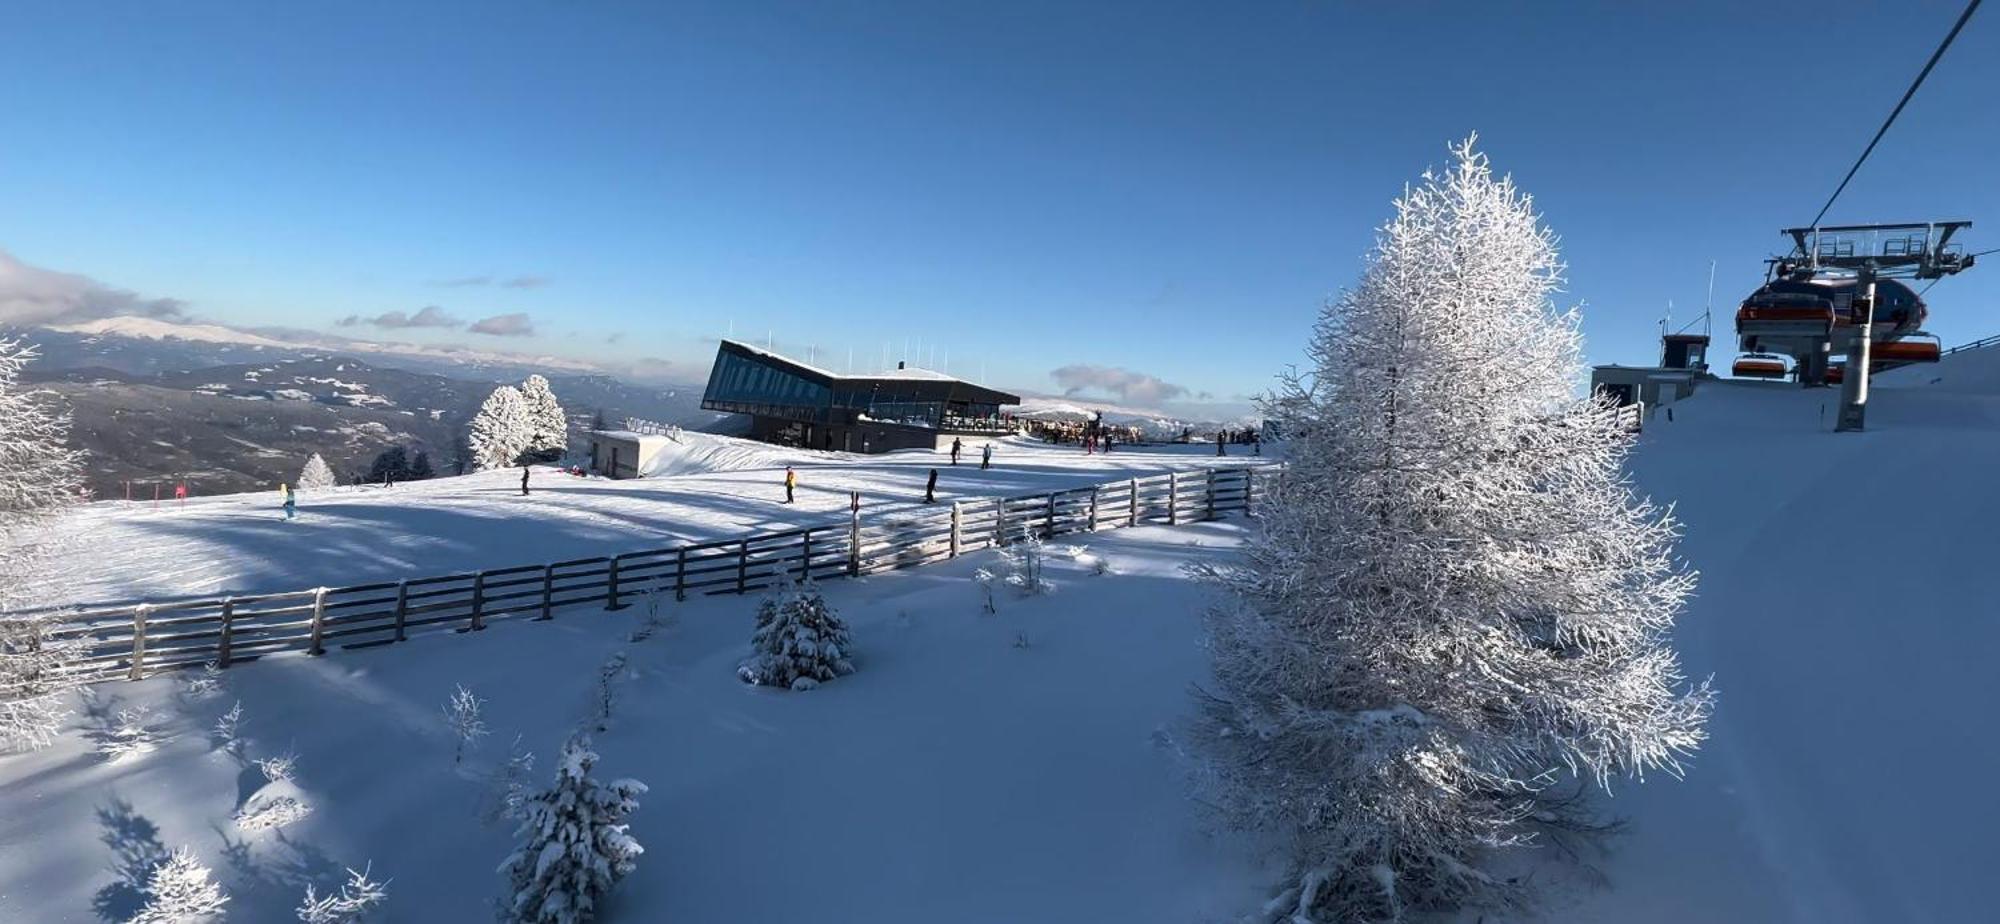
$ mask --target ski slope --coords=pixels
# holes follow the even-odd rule
[[[1721,695],[1706,743],[1686,780],[1622,786],[1610,806],[1635,821],[1606,863],[1610,890],[1592,895],[1560,920],[1669,924],[1695,921],[1806,924],[1942,924],[1996,919],[1989,880],[2000,795],[1988,780],[2000,760],[1993,709],[2000,703],[2000,625],[1992,601],[2000,488],[1993,479],[2000,454],[2000,350],[1982,350],[1878,377],[1865,433],[1832,433],[1838,389],[1804,390],[1780,383],[1714,382],[1649,425],[1634,460],[1638,487],[1673,503],[1686,526],[1681,552],[1703,575],[1677,641],[1692,674],[1714,674]]]
[[[186,504],[112,501],[86,505],[68,525],[70,538],[89,555],[76,559],[71,603],[118,602],[228,593],[255,593],[352,584],[581,558],[789,528],[847,517],[850,490],[862,492],[865,516],[920,504],[929,469],[939,471],[938,500],[1028,494],[1178,469],[1260,463],[1237,447],[1230,457],[1217,458],[1211,445],[1122,447],[1107,456],[1021,439],[997,441],[992,470],[979,470],[976,444],[952,467],[946,454],[917,450],[872,456],[795,450],[734,438],[688,433],[656,465],[656,477],[622,480],[572,476],[547,466],[534,470],[528,497],[520,494],[520,469],[396,484],[338,488],[300,495],[298,520],[283,521],[276,492],[189,499]],[[797,466],[797,503],[782,505],[784,466]]]

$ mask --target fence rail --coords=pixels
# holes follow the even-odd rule
[[[848,521],[616,555],[393,581],[262,594],[145,601],[89,608],[65,614],[57,636],[81,641],[84,652],[74,669],[87,680],[131,679],[212,662],[224,667],[283,651],[322,655],[331,648],[362,648],[397,643],[419,634],[480,631],[493,622],[552,619],[558,611],[595,603],[615,611],[653,594],[743,594],[796,579],[858,576],[936,562],[1032,536],[1044,538],[1149,524],[1180,525],[1248,509],[1272,475],[1251,467],[1172,472],[1038,494],[982,498],[864,518],[858,494]]]

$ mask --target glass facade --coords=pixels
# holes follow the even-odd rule
[[[1003,402],[1019,402],[1014,396],[943,377],[899,376],[853,377],[837,376],[732,342],[725,342],[719,351],[701,404],[704,408],[809,424],[849,425],[864,421],[969,432],[1000,432],[1008,425],[999,410]]]
[[[819,422],[827,421],[832,394],[829,386],[798,373],[752,357],[725,351],[719,353],[704,396],[703,407],[771,417]]]

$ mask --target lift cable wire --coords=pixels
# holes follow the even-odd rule
[[[1838,198],[1928,76],[1983,0],[1971,0],[1950,31],[1930,57],[1928,61],[1826,203],[1808,227],[1817,228],[1821,220]]]

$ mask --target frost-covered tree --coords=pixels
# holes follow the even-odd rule
[[[753,655],[738,667],[739,678],[751,684],[787,687],[794,690],[809,690],[821,683],[853,672],[851,637],[847,625],[830,606],[816,586],[809,582],[788,587],[759,601],[752,643]]]
[[[460,684],[442,708],[449,727],[455,737],[454,763],[460,763],[467,748],[476,746],[477,740],[490,733],[480,714],[485,701]]]
[[[179,848],[165,862],[153,870],[142,890],[147,900],[136,916],[130,919],[130,924],[200,924],[221,920],[228,898],[211,878],[211,871],[197,860],[187,848]]]
[[[1590,823],[1574,788],[1660,767],[1673,773],[1703,739],[1711,691],[1687,685],[1666,637],[1694,579],[1671,551],[1677,530],[1669,514],[1632,495],[1621,473],[1630,440],[1605,403],[1579,394],[1583,369],[1577,317],[1552,306],[1561,275],[1554,240],[1512,181],[1496,177],[1468,140],[1451,168],[1407,190],[1379,234],[1360,283],[1323,310],[1309,347],[1311,373],[1287,379],[1269,406],[1290,441],[1290,467],[1260,506],[1259,529],[1239,566],[1208,571],[1231,594],[1208,616],[1216,684],[1203,693],[1196,742],[1226,820],[1281,835],[1294,853],[1291,887],[1273,904],[1297,922],[1375,922],[1464,907],[1517,908],[1531,900],[1530,877],[1494,875],[1491,859],[1550,830]]]
[[[331,487],[337,484],[337,480],[332,470],[319,453],[315,452],[307,460],[297,477],[295,487],[302,491],[313,490]]]
[[[999,553],[1002,560],[1004,583],[1024,595],[1039,595],[1053,590],[1055,586],[1044,577],[1048,551],[1042,538],[1030,527],[1024,527],[1012,542],[1002,547]]]
[[[598,900],[621,878],[633,870],[643,847],[630,835],[624,819],[638,807],[637,797],[648,790],[644,784],[625,778],[605,784],[590,776],[598,757],[586,736],[578,735],[565,744],[558,761],[558,775],[553,788],[526,798],[515,850],[498,870],[509,879],[509,893],[499,908],[501,921],[523,924],[583,924],[595,918]]]
[[[29,609],[42,601],[58,583],[54,565],[58,558],[52,525],[79,495],[81,454],[68,448],[69,418],[51,393],[22,387],[18,376],[36,354],[33,349],[15,340],[0,338],[0,747],[33,749],[48,746],[67,715],[66,694],[77,685],[66,668],[80,653],[79,643],[63,631],[59,614]]]
[[[553,461],[561,458],[568,450],[568,420],[547,379],[539,374],[532,374],[522,383],[521,392],[527,412],[531,431],[527,454],[540,461]]]
[[[476,470],[487,470],[505,468],[518,464],[531,445],[533,435],[532,424],[520,390],[512,385],[504,385],[493,390],[471,422],[467,441]]]
[[[372,868],[357,872],[349,868],[349,878],[336,893],[319,896],[311,883],[307,884],[304,897],[296,911],[298,919],[303,924],[360,924],[370,912],[377,910],[387,902],[386,882],[379,882],[371,879]]]

